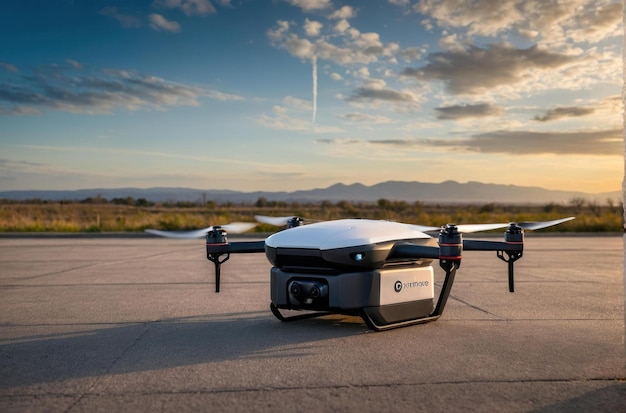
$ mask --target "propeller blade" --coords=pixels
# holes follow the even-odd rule
[[[509,224],[497,223],[491,224],[465,224],[457,225],[458,231],[462,233],[468,233],[486,231],[502,228],[505,228],[509,226]]]
[[[239,233],[243,233],[253,228],[257,225],[256,223],[242,222],[234,222],[229,224],[224,225],[220,226],[229,233],[237,234]]]
[[[166,231],[151,229],[146,229],[145,232],[162,237],[180,239],[194,239],[203,238],[210,231],[215,228],[219,227],[230,233],[242,233],[248,231],[257,225],[255,223],[237,222],[219,226],[212,226],[202,229],[187,231]]]
[[[168,238],[183,239],[195,239],[204,237],[208,231],[209,231],[214,227],[209,227],[207,228],[189,231],[166,231],[151,229],[146,229],[145,232],[155,235]]]
[[[533,230],[541,229],[552,226],[560,224],[575,219],[575,217],[570,217],[551,221],[535,222],[529,221],[531,222],[520,222],[516,224],[518,226],[524,229]]]
[[[258,222],[267,224],[275,226],[286,226],[289,221],[295,217],[296,216],[274,217],[258,215],[255,215],[255,218]]]
[[[412,229],[416,231],[423,232],[427,232],[438,231],[442,228],[441,227],[429,226],[418,225],[408,224],[408,226]]]
[[[575,216],[561,219],[549,221],[534,221],[514,223],[520,228],[528,230],[536,230],[545,228],[556,225],[575,219]],[[485,231],[508,227],[510,223],[496,223],[492,224],[477,224],[457,225],[459,232],[466,233]]]

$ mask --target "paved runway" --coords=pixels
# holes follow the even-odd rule
[[[203,242],[145,238],[0,238],[0,411],[66,412],[123,411],[345,412],[556,411],[626,411],[626,386],[624,335],[623,241],[621,237],[534,237],[528,234],[525,255],[516,267],[516,293],[508,294],[506,267],[493,253],[466,252],[443,317],[436,322],[383,332],[371,332],[358,317],[332,316],[282,324],[269,313],[269,264],[262,254],[233,256],[222,268],[222,293],[214,293],[212,264],[206,260]]]

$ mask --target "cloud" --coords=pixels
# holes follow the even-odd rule
[[[560,132],[515,131],[507,130],[488,132],[473,135],[466,139],[404,139],[372,140],[368,141],[373,144],[388,145],[406,147],[429,146],[483,153],[496,153],[518,155],[552,154],[561,155],[585,155],[622,156],[623,150],[623,129],[609,129],[607,130],[584,130]]]
[[[416,47],[409,47],[399,50],[399,51],[398,55],[408,62],[416,60],[418,60],[424,52],[424,50]]]
[[[17,105],[10,108],[6,108],[0,107],[0,115],[30,115],[39,114],[40,112],[36,109],[32,107],[26,106]]]
[[[339,21],[334,25],[334,30],[339,33],[343,33],[350,29],[351,26],[350,25],[348,21],[344,19],[343,19]]]
[[[545,122],[554,120],[566,117],[579,117],[589,115],[595,112],[595,108],[585,107],[581,107],[571,106],[569,107],[558,107],[551,109],[547,110],[544,115],[540,116],[540,115],[535,116],[534,119],[541,122]]]
[[[11,167],[37,167],[45,165],[41,163],[40,163],[25,161],[17,161],[4,158],[0,158],[0,168]]]
[[[312,102],[297,98],[288,96],[282,100],[283,105],[277,105],[272,108],[274,114],[270,115],[262,115],[259,119],[259,123],[264,126],[274,129],[318,133],[340,133],[344,131],[334,126],[320,126],[311,122],[311,120],[304,117],[305,113],[313,108]]]
[[[2,68],[8,71],[16,73],[20,71],[18,69],[15,65],[3,62],[0,62],[0,68]]]
[[[320,22],[314,21],[312,21],[307,18],[303,26],[306,35],[310,37],[319,36],[321,30],[323,26]]]
[[[299,7],[306,12],[316,10],[321,10],[329,8],[332,6],[330,0],[287,0],[288,3],[294,6]]]
[[[440,27],[454,29],[464,28],[468,36],[494,36],[507,32],[512,32],[535,41],[541,41],[543,45],[561,46],[567,41],[582,42],[596,42],[619,34],[619,28],[622,17],[620,2],[612,0],[569,0],[565,2],[550,2],[543,0],[483,1],[451,0],[422,0],[413,5],[413,11],[429,17],[423,21],[428,25],[434,20]]]
[[[312,63],[313,93],[313,124],[316,120],[317,106],[317,70],[318,60],[322,59],[341,65],[366,64],[374,62],[383,57],[394,59],[393,54],[398,51],[399,47],[396,43],[383,44],[378,33],[362,33],[355,29],[351,29],[346,19],[340,19],[339,24],[343,24],[339,30],[339,34],[321,36],[322,23],[315,24],[307,18],[304,24],[305,33],[310,37],[319,37],[315,39],[302,38],[296,34],[290,31],[292,24],[286,21],[277,21],[275,28],[271,28],[266,32],[273,46],[288,50],[290,54],[303,60],[308,60]],[[402,92],[396,92],[392,90],[371,92],[364,88],[355,92],[352,101],[367,100],[397,100],[414,101],[412,95]],[[351,7],[344,7],[338,11],[337,18],[355,15]],[[341,79],[340,75],[334,74],[333,79]],[[330,42],[338,42],[339,46]]]
[[[182,10],[187,16],[198,15],[204,15],[216,13],[216,10],[209,0],[157,0],[154,4],[159,7],[168,8],[176,8]]]
[[[391,122],[391,120],[387,117],[379,115],[373,115],[356,112],[348,113],[349,114],[338,115],[338,118],[348,121],[353,122],[359,122],[374,123],[378,124]]]
[[[141,19],[137,17],[127,14],[120,12],[118,8],[114,7],[105,7],[99,11],[99,14],[110,17],[118,21],[119,24],[124,28],[138,28],[142,26]]]
[[[65,59],[65,61],[75,69],[79,69],[79,70],[83,68],[83,64],[77,61],[70,59]]]
[[[150,23],[150,27],[157,31],[180,32],[180,26],[178,22],[172,21],[167,20],[166,18],[159,14],[153,13],[148,16]]]
[[[461,145],[476,152],[490,153],[535,154],[550,153],[560,155],[569,154],[621,156],[623,152],[623,132],[620,128],[611,130],[585,131],[550,132],[516,131],[498,131],[474,135],[468,140]]]
[[[409,5],[410,4],[410,0],[388,0],[389,3],[394,5],[404,7]]]
[[[277,21],[275,29],[269,29],[266,34],[274,46],[286,50],[295,57],[308,60],[315,56],[319,59],[335,62],[340,65],[365,64],[372,63],[383,57],[391,58],[399,50],[399,46],[395,43],[382,44],[379,34],[374,32],[362,33],[357,30],[344,27],[342,32],[335,37],[331,36],[324,36],[314,41],[301,37],[290,31],[292,25],[286,21]],[[331,43],[331,39],[337,43]]]
[[[474,118],[494,116],[500,115],[505,112],[503,108],[486,103],[481,103],[479,104],[473,104],[457,105],[435,108],[437,115],[437,119],[444,120],[456,120],[466,118]]]
[[[329,138],[327,139],[316,139],[315,141],[316,143],[325,144],[349,145],[359,144],[363,143],[362,141],[358,139],[347,138],[337,139],[339,138],[332,139],[334,138]]]
[[[522,18],[518,9],[512,6],[510,1],[472,1],[470,6],[466,0],[423,0],[414,4],[413,9],[416,12],[434,19],[440,27],[462,27],[467,28],[470,34],[493,35],[504,29]]]
[[[344,6],[339,9],[333,12],[329,17],[329,19],[349,19],[355,16],[356,14],[355,10],[350,6]]]
[[[399,91],[370,83],[366,86],[360,87],[354,90],[352,95],[346,99],[351,102],[370,101],[368,102],[379,101],[386,101],[396,103],[417,103],[416,97],[411,93],[404,91]]]
[[[575,32],[571,32],[567,35],[575,41],[586,42],[598,42],[609,36],[617,35],[622,22],[623,12],[623,5],[620,1],[588,9],[585,13],[581,13],[574,16],[578,24],[575,26],[579,29]]]
[[[303,111],[310,111],[312,108],[312,103],[309,101],[293,97],[291,96],[287,96],[283,99],[283,103],[292,109]]]
[[[111,69],[96,71],[89,68],[77,70],[74,64],[69,63],[65,66],[51,65],[37,68],[33,73],[16,76],[7,83],[0,83],[0,114],[32,114],[44,110],[57,110],[78,113],[111,113],[116,110],[148,110],[155,109],[162,110],[169,106],[199,106],[199,99],[204,97],[224,101],[243,100],[243,97],[209,89],[172,82],[158,77],[120,70]]]
[[[576,61],[578,57],[568,54],[564,54],[541,49],[535,46],[524,49],[518,49],[507,44],[490,44],[486,47],[471,46],[467,49],[428,54],[428,63],[422,67],[405,69],[401,75],[413,77],[419,80],[442,80],[451,94],[479,94],[491,89],[524,81],[531,72],[554,70]]]
[[[274,129],[283,130],[307,132],[318,133],[339,133],[343,132],[341,129],[333,126],[323,126],[312,124],[310,118],[291,117],[288,112],[284,111],[282,107],[276,107],[273,116],[267,115],[262,115],[259,119],[259,123],[264,126]]]

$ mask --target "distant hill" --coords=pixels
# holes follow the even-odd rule
[[[399,201],[449,204],[457,203],[480,204],[484,203],[523,204],[569,203],[573,198],[581,198],[603,204],[610,198],[617,203],[622,199],[622,193],[618,191],[595,194],[580,192],[550,190],[538,187],[528,187],[511,185],[489,184],[476,182],[460,183],[453,181],[447,181],[439,183],[430,183],[399,181],[388,181],[370,186],[357,183],[349,185],[339,183],[326,188],[285,192],[268,192],[264,191],[244,192],[225,190],[202,190],[198,189],[157,187],[153,188],[104,188],[69,190],[0,191],[0,199],[22,200],[37,199],[55,201],[65,200],[74,201],[99,196],[108,199],[132,197],[136,199],[143,198],[153,202],[194,202],[202,200],[219,202],[253,203],[262,197],[270,201],[304,202],[327,201],[335,202],[343,200],[352,201],[374,202],[382,198]]]

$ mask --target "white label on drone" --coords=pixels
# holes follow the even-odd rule
[[[380,271],[380,305],[385,305],[411,301],[430,299],[434,298],[434,285],[433,268],[430,266],[426,267],[384,270]]]

